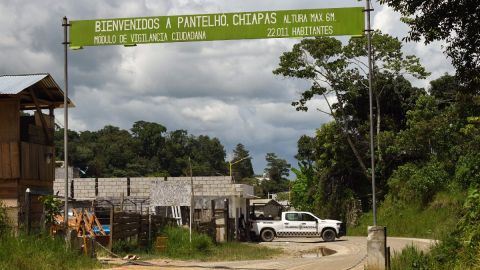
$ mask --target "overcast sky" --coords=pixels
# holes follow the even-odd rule
[[[83,50],[69,52],[69,95],[77,107],[70,112],[70,128],[78,131],[87,130],[97,130],[108,124],[129,129],[135,121],[142,120],[156,122],[166,126],[168,130],[185,129],[191,134],[218,137],[225,146],[228,160],[236,143],[243,143],[252,155],[255,173],[262,174],[265,164],[265,154],[272,151],[295,166],[296,141],[302,134],[313,135],[315,130],[330,119],[314,109],[326,106],[321,100],[315,100],[310,103],[311,110],[307,113],[297,112],[290,104],[307,87],[307,83],[297,80],[289,80],[273,75],[272,71],[278,64],[281,53],[290,50],[298,39],[271,39],[267,40],[219,41],[209,42],[153,44],[127,48],[122,46],[88,47]],[[106,18],[154,16],[250,11],[360,6],[365,4],[357,1],[293,0],[114,0],[109,1],[89,0],[78,1],[68,0],[1,0],[0,5],[0,74],[50,73],[60,86],[64,87],[63,66],[63,30],[61,26],[62,17],[66,16],[71,20]],[[426,45],[410,43],[404,47],[406,54],[416,54],[432,74],[427,80],[414,82],[417,86],[426,87],[431,79],[437,78],[446,72],[454,71],[442,52],[440,43]],[[374,3],[375,10],[373,20],[374,28],[401,38],[406,35],[408,28],[400,22],[400,16],[387,7]],[[56,116],[58,124],[63,124],[63,112],[57,109]]]

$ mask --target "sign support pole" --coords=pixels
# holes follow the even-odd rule
[[[65,189],[64,218],[65,232],[67,236],[68,224],[68,181],[69,177],[68,164],[68,43],[69,45],[68,38],[68,28],[70,25],[66,16],[63,19],[62,25],[64,28],[64,42],[62,43],[64,46],[64,84],[65,84],[64,88],[65,93],[64,94],[64,156],[65,178]]]
[[[189,226],[190,224],[189,232],[190,232],[189,236],[190,244],[192,241],[192,229],[194,214],[194,192],[193,179],[193,175],[191,159],[189,156],[189,162],[190,180],[191,188],[190,207],[190,213],[189,220],[190,218]]]
[[[367,35],[368,66],[369,70],[368,78],[369,88],[370,132],[370,144],[371,166],[372,203],[373,219],[373,226],[368,226],[367,251],[367,268],[372,269],[385,270],[387,265],[387,240],[386,227],[380,226],[377,225],[376,191],[375,172],[374,132],[373,119],[373,83],[372,85],[373,77],[372,41],[371,16],[371,12],[373,9],[371,6],[370,0],[366,0],[366,9],[365,9],[367,21],[367,25],[366,29]]]
[[[371,172],[372,194],[372,200],[373,222],[373,226],[377,226],[376,192],[375,169],[375,158],[374,145],[373,106],[373,93],[372,88],[373,72],[372,49],[372,39],[371,18],[371,11],[374,11],[371,7],[370,0],[366,0],[367,25],[367,29],[366,30],[367,34],[368,46],[367,50],[368,52],[368,61],[369,71],[368,75],[369,93],[369,110],[370,115],[369,119],[370,123],[370,144],[371,166]]]

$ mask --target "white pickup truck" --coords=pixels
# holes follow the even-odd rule
[[[281,213],[281,220],[251,220],[251,232],[262,241],[268,242],[272,241],[275,237],[322,237],[323,240],[327,242],[335,241],[336,238],[346,235],[346,227],[344,223],[337,220],[321,219],[309,212],[290,211]]]

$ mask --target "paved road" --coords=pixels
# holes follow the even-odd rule
[[[186,270],[225,269],[248,270],[339,270],[363,270],[366,257],[366,237],[343,237],[340,241],[326,243],[315,238],[279,238],[269,243],[258,243],[262,245],[283,248],[286,254],[278,258],[267,260],[242,261],[220,262],[188,262],[164,260],[150,261],[148,266],[133,265],[114,268],[120,270],[128,269],[149,270],[153,269]],[[428,250],[433,243],[432,240],[423,239],[401,238],[389,237],[386,243],[391,247],[392,253],[397,252],[409,245],[414,245],[422,250]],[[330,249],[336,253],[326,256],[322,256],[321,251],[322,247],[326,254]]]

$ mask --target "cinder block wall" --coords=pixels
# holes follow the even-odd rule
[[[162,179],[164,178],[156,178],[151,177],[147,178],[130,178],[130,196],[135,197],[149,197],[150,195],[150,190],[153,183],[153,181]]]
[[[78,179],[74,179],[74,198],[81,199],[88,199],[94,197],[95,197],[95,179],[93,178],[76,178]]]
[[[122,196],[122,194],[127,197],[127,178],[98,178],[98,196],[101,197],[118,197]]]
[[[149,197],[152,186],[155,184],[155,181],[166,181],[180,185],[190,185],[191,180],[190,177],[170,177],[166,178],[160,177],[143,177],[138,178],[129,178],[130,186],[128,190],[128,178],[97,178],[98,187],[97,189],[98,195],[95,191],[95,178],[77,178],[73,179],[74,187],[74,198],[79,199],[92,199],[96,197],[120,197],[121,195],[135,197]],[[223,196],[246,195],[244,185],[236,184],[232,184],[230,176],[208,176],[204,177],[193,177],[194,190],[195,196],[207,196],[214,197]],[[59,197],[64,195],[64,179],[55,179],[54,184],[54,193],[58,193]],[[72,180],[69,179],[69,189]]]
[[[65,186],[65,180],[63,179],[55,179],[53,185],[53,190],[54,194],[58,195],[59,196],[64,196]],[[69,191],[70,193],[71,182],[72,184],[72,179],[69,179],[68,183]]]

